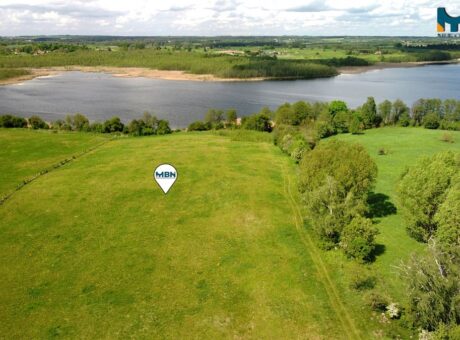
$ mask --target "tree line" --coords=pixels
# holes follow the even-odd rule
[[[51,122],[46,122],[40,117],[36,115],[26,118],[10,115],[0,115],[0,127],[7,128],[18,128],[47,129],[69,131],[91,132],[98,133],[118,133],[127,134],[135,136],[158,135],[171,134],[172,130],[169,125],[168,121],[160,119],[148,112],[144,112],[143,117],[139,119],[133,119],[128,124],[124,124],[119,117],[113,117],[103,122],[90,122],[88,118],[82,114],[78,113],[71,115],[67,115],[65,119],[61,119]]]
[[[235,109],[229,109],[225,111],[220,109],[209,109],[202,121],[197,121],[193,122],[188,126],[187,131],[206,131],[210,130],[233,129],[239,128],[264,132],[271,132],[273,127],[272,118],[272,112],[267,108],[263,108],[260,112],[247,116],[243,117],[238,121],[237,112]]]
[[[419,99],[410,107],[399,99],[392,102],[387,99],[377,105],[373,97],[369,97],[364,104],[354,109],[350,109],[345,101],[317,102],[311,103],[303,101],[282,104],[277,109],[272,111],[267,107],[262,108],[259,112],[237,119],[237,112],[233,109],[226,110],[210,109],[205,115],[203,120],[191,123],[188,127],[187,131],[197,131],[218,130],[228,128],[234,129],[238,128],[268,132],[274,132],[274,141],[280,148],[298,162],[304,153],[313,149],[320,139],[342,133],[361,134],[367,129],[389,126],[414,127],[423,127],[429,129],[455,130],[460,131],[460,101],[453,99]]]

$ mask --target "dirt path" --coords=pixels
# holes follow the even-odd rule
[[[321,255],[309,234],[303,229],[303,218],[298,204],[292,192],[291,185],[291,180],[287,170],[284,167],[284,190],[287,197],[294,216],[295,225],[299,236],[307,251],[315,264],[316,269],[329,297],[330,304],[339,319],[347,338],[355,340],[356,339],[361,339],[360,333],[356,327],[350,314],[342,302],[338,291],[330,277],[324,262],[321,257]]]

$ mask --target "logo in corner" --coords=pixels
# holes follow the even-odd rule
[[[454,17],[449,15],[444,7],[438,7],[437,10],[437,28],[438,36],[445,37],[459,37],[458,29],[460,22],[460,16]],[[446,24],[449,24],[450,28],[450,32],[446,30]]]

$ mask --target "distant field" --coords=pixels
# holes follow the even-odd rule
[[[399,334],[403,339],[412,335],[397,321],[384,323],[363,303],[363,294],[349,288],[351,277],[359,265],[345,258],[340,251],[322,251],[316,247],[308,228],[300,219],[300,202],[296,189],[296,165],[271,143],[270,134],[239,131],[221,133],[182,133],[161,137],[126,138],[114,140],[27,185],[0,206],[0,320],[0,333],[7,338],[218,338],[222,337],[261,338],[356,339],[374,338],[376,334]],[[367,131],[361,136],[342,135],[334,137],[363,143],[380,166],[376,193],[387,194],[396,206],[394,186],[404,166],[411,164],[420,156],[447,149],[460,149],[460,133],[454,133],[455,143],[447,144],[439,140],[442,131],[406,128],[384,128]],[[26,168],[26,159],[32,159],[44,165],[100,141],[87,134],[53,134],[22,130],[2,131],[2,149],[22,151],[0,154],[0,164],[10,164],[3,172],[12,178],[16,168]],[[377,242],[386,248],[375,262],[363,269],[378,276],[378,288],[400,303],[405,296],[394,265],[422,246],[405,235],[403,219],[399,214],[378,218],[381,233]],[[153,181],[151,172],[158,163],[171,163],[179,170],[178,180],[169,193],[164,195]],[[390,152],[385,157],[376,154],[381,146]],[[67,143],[72,146],[64,152],[62,146]]]
[[[420,61],[439,60],[428,51],[422,50],[406,51],[387,46],[381,50],[376,41],[368,44],[363,43],[358,46],[318,44],[303,47],[275,46],[229,46],[210,49],[198,48],[176,49],[171,47],[160,49],[151,48],[141,49],[122,49],[113,47],[89,44],[87,49],[69,52],[55,51],[38,55],[23,53],[4,55],[0,54],[0,80],[12,78],[30,73],[26,68],[64,67],[68,66],[109,67],[132,67],[172,71],[183,71],[190,74],[207,75],[212,75],[219,78],[240,78],[309,79],[335,76],[339,72],[333,67],[348,66],[363,66],[367,63],[390,62],[394,63]],[[445,56],[442,60],[460,58],[460,53],[456,51],[449,51],[450,55]],[[239,50],[238,55],[231,55],[234,50]],[[354,60],[346,60],[352,56]],[[331,59],[335,59],[335,63],[331,63]]]
[[[69,53],[51,53],[43,55],[16,55],[0,56],[0,68],[33,68],[76,65],[81,66],[139,67],[163,70],[178,70],[196,74],[210,74],[222,78],[251,78],[256,77],[279,78],[299,78],[304,79],[330,77],[338,74],[334,68],[324,65],[320,65],[303,60],[276,60],[260,58],[239,57],[226,55],[212,55],[201,52],[171,51],[159,51],[151,49],[143,50],[117,51],[112,52],[88,50]]]
[[[167,71],[182,71],[189,74],[210,75],[219,78],[239,78],[310,79],[334,76],[338,74],[336,67],[364,66],[378,62],[395,63],[419,61],[423,62],[430,61],[452,60],[460,57],[459,47],[456,41],[441,41],[436,37],[360,37],[262,36],[248,36],[194,37],[188,36],[164,37],[64,36],[46,37],[33,36],[31,37],[0,38],[0,80],[16,77],[15,73],[29,71],[19,69],[75,66],[98,67],[130,67],[152,69]],[[29,70],[35,74],[38,70]]]
[[[107,139],[107,136],[101,135],[62,132],[58,133],[43,130],[31,131],[23,129],[0,129],[0,197],[12,190],[25,179],[36,174],[42,170],[53,165],[66,158],[83,151],[92,146]]]
[[[280,54],[278,58],[285,59],[319,59],[342,58],[346,58],[347,56],[351,56],[361,58],[373,63],[383,61],[403,62],[412,61],[416,61],[415,57],[403,52],[395,51],[382,55],[376,54],[372,52],[366,53],[360,53],[356,52],[351,54],[347,54],[347,50],[338,48],[339,49],[310,48],[301,49],[297,48],[291,48],[289,49],[279,49]]]

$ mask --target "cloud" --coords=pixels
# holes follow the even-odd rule
[[[38,5],[20,4],[0,5],[0,10],[10,12],[28,12],[36,14],[53,12],[59,15],[70,16],[76,18],[106,18],[115,17],[121,15],[122,11],[114,11],[112,10],[90,5],[86,5],[84,4],[94,2],[91,0],[86,1],[78,1],[72,4],[60,3]]]
[[[319,12],[331,10],[331,6],[330,8],[324,1],[319,0],[315,0],[306,5],[303,5],[286,9],[286,11],[291,12]]]
[[[240,4],[238,1],[232,0],[217,0],[210,9],[217,11],[233,11],[237,9]]]
[[[194,6],[192,5],[188,6],[172,6],[168,9],[164,11],[171,12],[180,12],[190,10],[194,8]]]
[[[142,0],[0,0],[0,35],[76,34],[111,35],[282,35],[286,34],[307,35],[434,35],[436,8],[441,1],[417,0],[403,2],[399,0],[285,0],[281,2],[277,0],[188,0],[157,1]],[[460,4],[448,6],[448,11],[454,15],[460,12]]]
[[[370,5],[366,5],[358,7],[351,7],[346,9],[346,12],[349,13],[353,14],[354,13],[369,13],[375,9],[379,7],[379,5],[377,4],[368,4]]]

